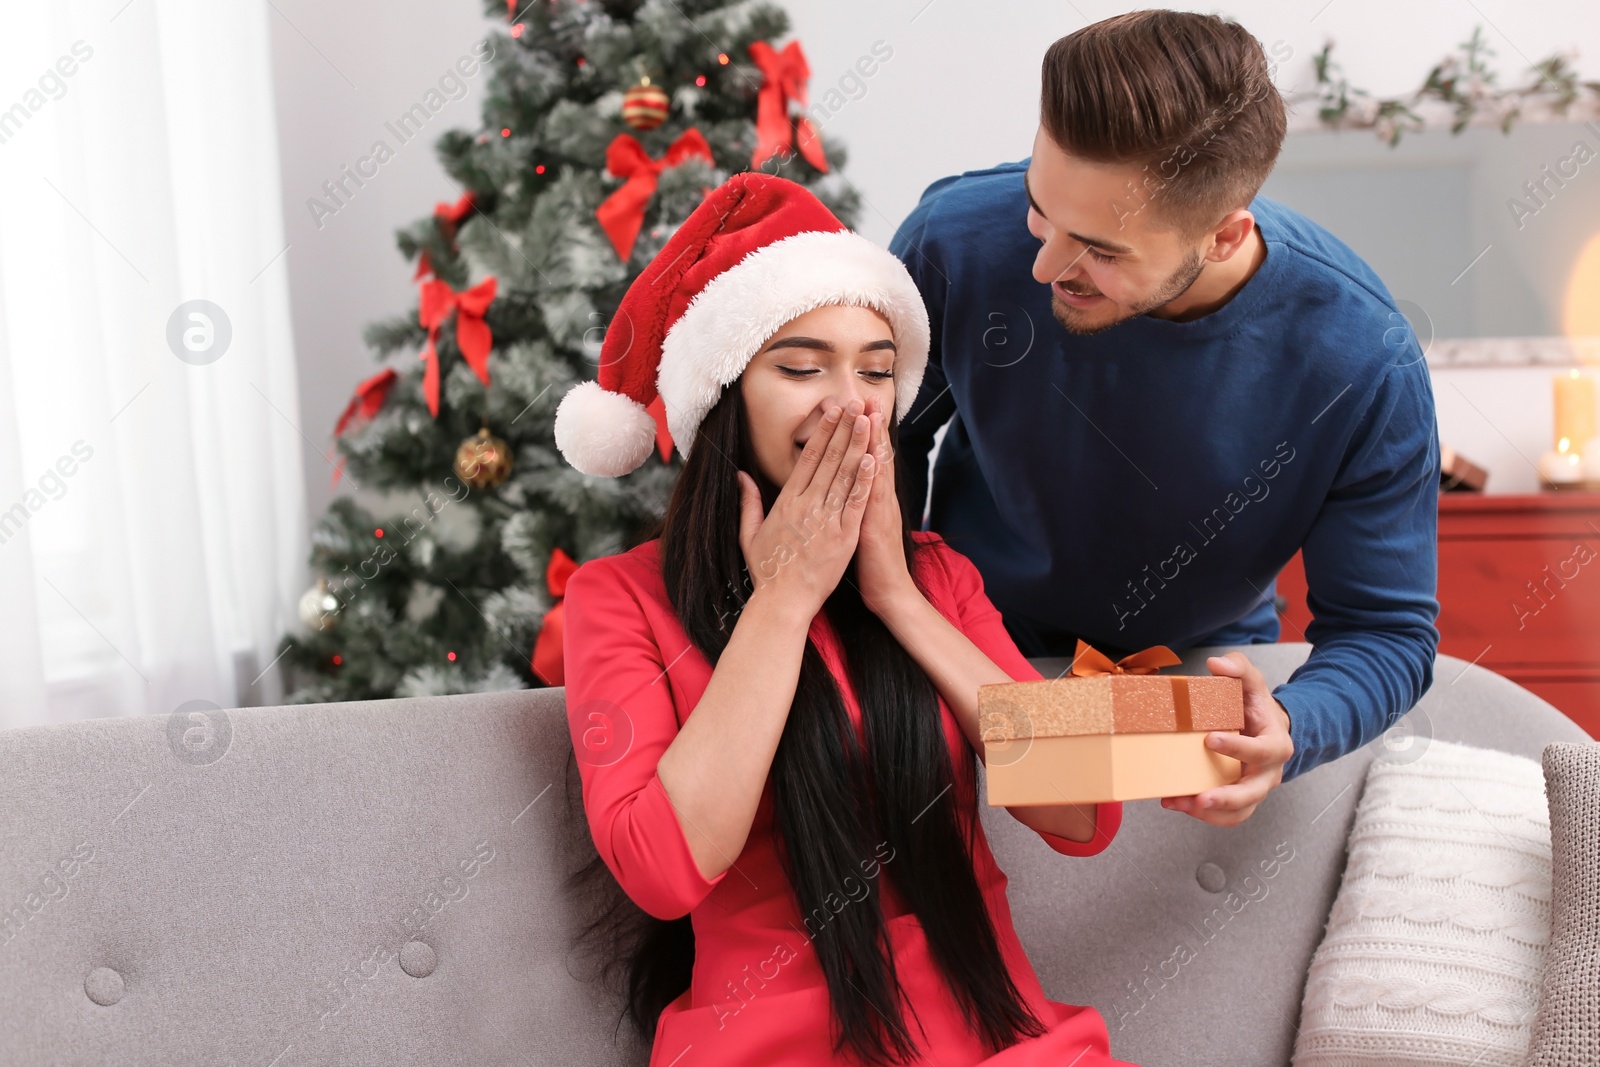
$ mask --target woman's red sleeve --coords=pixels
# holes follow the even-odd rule
[[[661,652],[639,600],[616,566],[597,559],[582,566],[570,576],[565,592],[563,652],[568,722],[582,785],[583,806],[595,847],[627,895],[646,912],[661,920],[686,916],[726,875],[726,870],[709,879],[702,874],[689,848],[683,827],[656,771],[659,760],[678,732],[678,720]]]
[[[1004,625],[1001,614],[985,594],[981,574],[969,559],[940,538],[932,546],[947,575],[953,601],[957,608],[963,633],[1015,681],[1041,680],[1043,676],[1020,651]],[[1055,852],[1070,856],[1091,856],[1106,850],[1121,825],[1122,803],[1097,803],[1094,835],[1088,842],[1081,842],[1042,831],[1034,830]]]
[[[1095,827],[1093,837],[1085,843],[1042,831],[1034,830],[1054,851],[1064,855],[1079,857],[1093,856],[1105,850],[1118,832],[1122,819],[1122,802],[1096,803]]]

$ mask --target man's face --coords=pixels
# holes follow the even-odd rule
[[[1024,178],[1031,200],[1026,223],[1042,244],[1033,268],[1035,280],[1052,286],[1052,311],[1061,324],[1075,334],[1092,334],[1169,303],[1187,291],[1206,267],[1210,234],[1189,244],[1174,231],[1158,228],[1159,199],[1143,183],[1144,173],[1139,167],[1094,163],[1066,154],[1041,128],[1036,135],[1031,161]]]

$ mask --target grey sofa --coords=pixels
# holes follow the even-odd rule
[[[567,888],[565,875],[591,857],[560,689],[460,696],[105,719],[0,733],[0,1065],[260,1065],[643,1065],[648,1052],[616,1025],[618,1002],[594,979],[593,961],[571,946],[585,903]],[[1130,802],[1114,846],[1092,859],[1061,858],[1002,811],[984,809],[985,826],[1010,886],[1016,925],[1050,996],[1096,1007],[1106,1017],[1115,1056],[1149,1066],[1288,1064],[1306,975],[1339,882],[1346,838],[1366,769],[1391,737],[1283,786],[1240,828],[1216,829],[1151,801]],[[1539,758],[1545,744],[1587,737],[1551,706],[1489,671],[1441,656],[1432,690],[1405,720],[1413,746],[1435,737]],[[1274,686],[1307,657],[1307,644],[1249,645],[1246,650]],[[1163,965],[1180,938],[1201,947],[1173,978]],[[1227,888],[1251,899],[1232,917],[1217,905]],[[1207,649],[1189,653],[1180,671],[1203,674]],[[1037,660],[1047,676],[1062,671],[1065,661]],[[1259,864],[1279,859],[1269,880]]]

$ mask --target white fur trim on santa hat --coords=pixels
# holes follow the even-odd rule
[[[656,443],[656,421],[645,408],[630,397],[604,389],[596,380],[579,382],[565,394],[557,408],[553,431],[556,445],[568,463],[582,473],[617,478],[636,469],[648,458]]]
[[[929,322],[923,299],[902,262],[887,250],[851,231],[812,231],[792,235],[758,249],[710,281],[665,334],[656,386],[665,403],[668,429],[681,454],[687,457],[696,430],[727,384],[738,379],[761,346],[787,322],[817,307],[836,304],[872,307],[887,318],[895,338],[896,424],[907,414],[921,383],[929,351]]]

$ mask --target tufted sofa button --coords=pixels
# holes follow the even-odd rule
[[[101,1006],[110,1006],[116,1004],[123,996],[125,989],[123,978],[117,971],[107,967],[99,967],[90,972],[85,981],[85,991],[90,1000]]]
[[[433,972],[437,964],[437,956],[433,947],[419,940],[412,940],[402,945],[399,955],[400,966],[407,974],[417,978],[425,978]]]
[[[1226,886],[1226,875],[1219,866],[1211,862],[1204,862],[1197,868],[1196,877],[1202,888],[1211,893],[1220,893]]]

